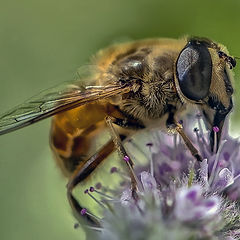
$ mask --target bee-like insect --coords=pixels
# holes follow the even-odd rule
[[[210,142],[212,150],[215,143],[218,147],[221,136],[221,130],[226,116],[233,107],[232,96],[233,92],[232,81],[233,76],[231,70],[236,65],[236,61],[229,55],[225,47],[208,39],[192,37],[177,40],[171,39],[150,39],[115,45],[99,52],[93,60],[94,70],[87,75],[71,83],[64,84],[58,88],[53,88],[42,93],[10,111],[0,116],[0,134],[4,134],[54,115],[52,122],[50,137],[51,148],[64,175],[70,179],[68,186],[68,198],[73,209],[79,213],[82,207],[74,197],[72,193],[73,188],[87,178],[104,159],[116,149],[123,155],[127,155],[120,141],[129,136],[132,132],[140,129],[157,127],[161,125],[175,129],[182,137],[192,154],[197,160],[201,160],[201,156],[188,139],[177,122],[179,114],[189,105],[196,105],[202,113],[210,133]],[[103,131],[108,125],[114,138],[110,140],[94,154],[91,149],[97,132]],[[220,130],[217,136],[217,142],[214,142],[213,126],[217,126]],[[87,216],[89,221],[94,221],[91,217]]]

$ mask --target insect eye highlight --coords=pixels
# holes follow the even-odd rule
[[[211,56],[209,52],[207,47],[199,42],[193,41],[189,41],[185,48],[180,53],[176,63],[176,73],[179,86],[182,93],[185,97],[191,100],[196,101],[202,100],[204,98],[208,95],[211,82],[212,72],[212,63]]]

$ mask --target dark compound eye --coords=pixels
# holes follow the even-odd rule
[[[194,41],[190,41],[182,51],[179,56],[176,65],[176,71],[180,89],[184,96],[191,100],[198,101],[204,99],[208,95],[211,82],[212,70],[212,63],[211,56],[206,46],[200,42]]]

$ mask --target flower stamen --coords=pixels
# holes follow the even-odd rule
[[[93,214],[89,212],[88,212],[86,208],[83,208],[80,213],[82,216],[87,215],[97,220],[98,221],[102,219]]]
[[[101,195],[102,196],[103,196],[112,200],[114,199],[110,196],[102,192],[97,190],[93,187],[90,187],[89,191],[90,189],[90,192],[95,192]]]
[[[211,173],[211,174],[209,178],[209,183],[210,187],[213,182],[217,174],[218,165],[220,157],[220,153],[222,152],[222,149],[224,145],[226,142],[226,140],[224,140],[220,146],[216,154],[216,156],[213,167]]]
[[[106,209],[106,208],[102,202],[97,199],[90,193],[89,194],[89,190],[87,189],[83,192],[86,194],[87,194],[97,203],[104,209]]]
[[[214,135],[214,141],[213,152],[216,153],[217,151],[217,133],[219,132],[219,128],[216,126],[213,127]]]
[[[210,144],[207,144],[205,137],[204,139],[204,134],[201,121],[201,116],[199,113],[197,117],[199,131],[199,135],[202,141],[203,142],[201,142],[203,146],[208,149],[209,145]]]
[[[118,173],[120,176],[129,181],[130,180],[132,179],[128,176],[130,175],[128,175],[124,172],[120,171],[118,168],[114,167],[113,166],[110,170],[110,172],[111,174],[116,173]]]
[[[153,146],[153,143],[148,143],[145,145],[149,147],[149,151],[151,155],[150,158],[150,173],[153,178],[154,176],[154,169],[152,155],[151,147]]]

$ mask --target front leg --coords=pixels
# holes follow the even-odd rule
[[[116,130],[113,125],[113,123],[117,124],[119,121],[120,120],[113,117],[108,116],[107,118],[106,116],[106,122],[109,128],[115,147],[119,154],[121,158],[125,160],[127,167],[129,170],[131,181],[132,195],[134,199],[137,199],[137,189],[141,190],[141,185],[133,170],[133,165],[134,165],[131,159],[127,153],[122,143],[122,141],[119,134]],[[128,125],[128,122],[126,118],[126,125]]]
[[[175,118],[174,118],[176,110],[176,108],[171,105],[169,105],[169,110],[168,117],[166,121],[166,126],[169,130],[171,132],[177,132],[182,138],[185,144],[191,153],[194,158],[198,161],[202,161],[203,160],[197,149],[194,147],[191,141],[187,136],[185,133],[181,124],[176,122]]]

